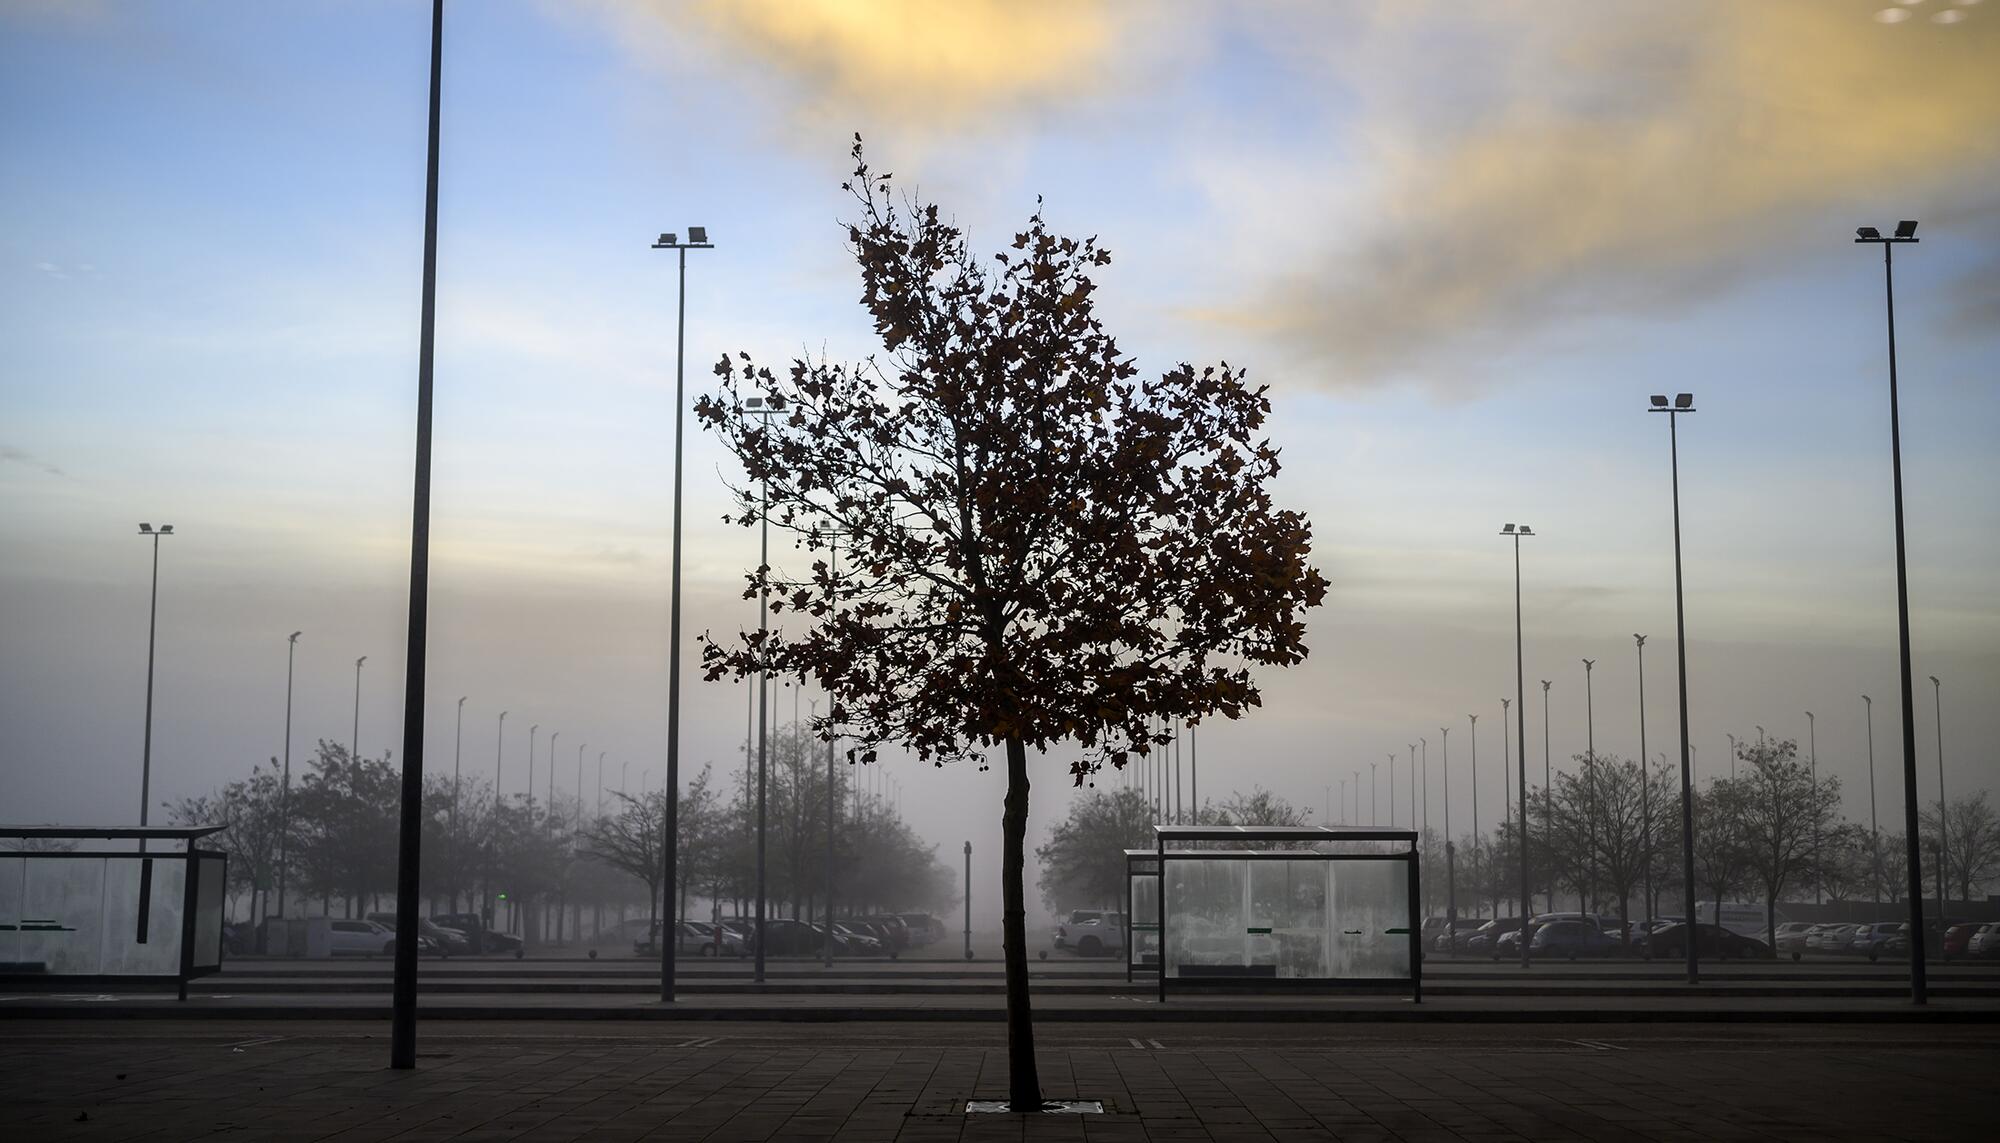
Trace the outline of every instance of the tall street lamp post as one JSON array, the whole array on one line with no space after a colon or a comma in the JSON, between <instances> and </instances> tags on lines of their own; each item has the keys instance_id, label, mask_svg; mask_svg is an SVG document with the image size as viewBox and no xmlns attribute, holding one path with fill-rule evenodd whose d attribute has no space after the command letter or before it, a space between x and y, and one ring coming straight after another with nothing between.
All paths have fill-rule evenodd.
<instances>
[{"instance_id":1,"label":"tall street lamp post","mask_svg":"<svg viewBox=\"0 0 2000 1143\"><path fill-rule=\"evenodd\" d=\"M421 884L420 847L423 821L424 733L426 709L428 572L432 444L433 369L441 99L443 0L433 0L432 13L424 244L410 568L406 628L403 750L397 876L397 929L409 939L396 943L392 996L391 1067L412 1070L416 1062L417 927Z\"/></svg>"},{"instance_id":2,"label":"tall street lamp post","mask_svg":"<svg viewBox=\"0 0 2000 1143\"><path fill-rule=\"evenodd\" d=\"M757 681L757 765L756 863L754 981L762 983L765 978L767 812L768 708L767 677L760 671ZM760 560L758 582L760 649L764 646L768 631L768 480L761 485L760 504ZM783 396L746 398L742 408L744 412L765 417L768 430L768 417L784 412L785 404Z\"/></svg>"},{"instance_id":3,"label":"tall street lamp post","mask_svg":"<svg viewBox=\"0 0 2000 1143\"><path fill-rule=\"evenodd\" d=\"M1938 833L1939 875L1939 907L1938 922L1941 933L1946 926L1949 874L1947 834L1949 804L1946 796L1941 707L1941 684L1938 676L1927 676L1933 684L1937 738L1937 756L1940 788ZM1913 934L1919 931L1912 927Z\"/></svg>"},{"instance_id":4,"label":"tall street lamp post","mask_svg":"<svg viewBox=\"0 0 2000 1143\"><path fill-rule=\"evenodd\" d=\"M152 538L152 561L144 721L142 735L142 765L140 826L145 827L149 820L150 792L150 749L151 745L157 617L159 541L162 536L173 534L173 525L164 523L156 530L150 523L140 522L138 533ZM152 863L149 859L141 862L141 882L136 937L138 943L147 943L150 914L150 898ZM140 852L145 852L146 842L143 837L140 841Z\"/></svg>"},{"instance_id":5,"label":"tall street lamp post","mask_svg":"<svg viewBox=\"0 0 2000 1143\"><path fill-rule=\"evenodd\" d=\"M280 833L279 840L278 917L286 916L289 849L289 773L292 736L293 678L296 644L303 632L295 631L288 636L285 729L283 749L283 765L281 782Z\"/></svg>"},{"instance_id":6,"label":"tall street lamp post","mask_svg":"<svg viewBox=\"0 0 2000 1143\"><path fill-rule=\"evenodd\" d=\"M355 679L353 709L353 719L351 727L350 748L350 760L358 762L360 758L358 747L358 721L360 694L360 683L362 667L368 656L362 655L355 662Z\"/></svg>"},{"instance_id":7,"label":"tall street lamp post","mask_svg":"<svg viewBox=\"0 0 2000 1143\"><path fill-rule=\"evenodd\" d=\"M1521 963L1523 970L1529 966L1529 935L1526 927L1527 915L1531 910L1527 812L1527 795L1525 749L1525 718L1516 717L1519 770L1520 837L1522 933L1520 941ZM1517 713L1524 714L1524 669L1519 538L1535 534L1528 525L1505 524L1501 534L1513 538L1516 588Z\"/></svg>"},{"instance_id":8,"label":"tall street lamp post","mask_svg":"<svg viewBox=\"0 0 2000 1143\"><path fill-rule=\"evenodd\" d=\"M1392 751L1387 753L1388 769L1389 799L1389 811L1388 824L1392 829L1396 824L1396 786L1394 774L1394 764L1398 756Z\"/></svg>"},{"instance_id":9,"label":"tall street lamp post","mask_svg":"<svg viewBox=\"0 0 2000 1143\"><path fill-rule=\"evenodd\" d=\"M970 943L971 885L971 865L972 847L968 839L964 844L965 872L964 937L964 958L969 961L974 956Z\"/></svg>"},{"instance_id":10,"label":"tall street lamp post","mask_svg":"<svg viewBox=\"0 0 2000 1143\"><path fill-rule=\"evenodd\" d=\"M1687 982L1691 985L1699 984L1698 949L1693 935L1696 918L1692 763L1689 731L1684 596L1678 477L1677 431L1678 415L1695 412L1692 394L1680 393L1670 405L1665 395L1652 395L1648 412L1665 413L1669 418L1675 566L1678 675L1678 706L1681 768L1684 916L1689 936L1685 943Z\"/></svg>"},{"instance_id":11,"label":"tall street lamp post","mask_svg":"<svg viewBox=\"0 0 2000 1143\"><path fill-rule=\"evenodd\" d=\"M1899 637L1899 695L1901 702L1905 794L1906 844L1910 932L1911 998L1914 1005L1927 1003L1927 985L1923 938L1925 933L1922 898L1920 806L1917 775L1903 487L1900 444L1900 420L1894 320L1892 251L1895 244L1916 243L1916 220L1902 220L1891 236L1883 236L1874 226L1857 227L1856 244L1881 244L1884 256L1889 372L1889 401Z\"/></svg>"},{"instance_id":12,"label":"tall street lamp post","mask_svg":"<svg viewBox=\"0 0 2000 1143\"><path fill-rule=\"evenodd\" d=\"M1822 904L1823 878L1820 863L1820 827L1817 798L1816 722L1813 712L1805 711L1809 727L1809 757L1811 788L1814 798L1814 811L1812 853L1815 887L1815 904Z\"/></svg>"},{"instance_id":13,"label":"tall street lamp post","mask_svg":"<svg viewBox=\"0 0 2000 1143\"><path fill-rule=\"evenodd\" d=\"M1586 674L1586 709L1587 729L1586 784L1590 810L1587 821L1586 838L1587 867L1584 897L1592 903L1580 907L1594 913L1594 895L1597 889L1595 864L1597 853L1595 846L1596 814L1598 810L1596 762L1594 748L1594 692L1592 682L1594 660L1582 659Z\"/></svg>"},{"instance_id":14,"label":"tall street lamp post","mask_svg":"<svg viewBox=\"0 0 2000 1143\"><path fill-rule=\"evenodd\" d=\"M1637 653L1640 753L1642 786L1642 870L1646 915L1648 922L1652 920L1655 909L1653 894L1651 855L1652 840L1650 808L1650 756L1647 749L1644 686L1643 651L1646 635L1634 633Z\"/></svg>"},{"instance_id":15,"label":"tall street lamp post","mask_svg":"<svg viewBox=\"0 0 2000 1143\"><path fill-rule=\"evenodd\" d=\"M1871 819L1871 879L1874 900L1878 903L1881 899L1881 858L1879 846L1879 820L1878 816L1873 732L1872 727L1872 697L1863 695L1866 717L1867 739L1867 754L1869 766Z\"/></svg>"},{"instance_id":16,"label":"tall street lamp post","mask_svg":"<svg viewBox=\"0 0 2000 1143\"><path fill-rule=\"evenodd\" d=\"M1510 768L1509 757L1510 748L1507 734L1511 704L1511 700L1504 697L1501 701L1503 716L1502 727L1503 760L1502 775L1503 817L1498 836L1504 837L1507 820L1506 806L1507 802L1506 790L1508 773ZM1500 891L1497 882L1494 887L1494 897L1495 917L1499 916L1500 900ZM1530 903L1524 899L1521 905L1522 914L1524 918L1532 912ZM1522 936L1524 942L1528 934L1524 931Z\"/></svg>"},{"instance_id":17,"label":"tall street lamp post","mask_svg":"<svg viewBox=\"0 0 2000 1143\"><path fill-rule=\"evenodd\" d=\"M1552 797L1552 770L1550 744L1550 722L1549 717L1551 680L1540 680L1544 701L1544 768L1545 772L1544 795L1545 820L1552 823L1554 819ZM1555 880L1552 872L1545 894L1548 911L1552 912L1556 909L1553 897Z\"/></svg>"},{"instance_id":18,"label":"tall street lamp post","mask_svg":"<svg viewBox=\"0 0 2000 1143\"><path fill-rule=\"evenodd\" d=\"M496 752L495 775L492 797L492 806L496 828L501 801L501 786L504 756L504 724L509 712L503 710L499 713L496 725ZM492 897L491 870L489 866L486 876L486 898L483 922L490 927L497 921L496 904Z\"/></svg>"},{"instance_id":19,"label":"tall street lamp post","mask_svg":"<svg viewBox=\"0 0 2000 1143\"><path fill-rule=\"evenodd\" d=\"M1474 894L1472 900L1477 911L1481 876L1481 831L1478 802L1477 740L1476 733L1477 714L1469 714L1470 761L1469 766L1471 789Z\"/></svg>"},{"instance_id":20,"label":"tall street lamp post","mask_svg":"<svg viewBox=\"0 0 2000 1143\"><path fill-rule=\"evenodd\" d=\"M1457 947L1455 942L1456 912L1455 881L1455 843L1450 824L1449 767L1448 762L1448 727L1440 727L1441 741L1441 772L1443 800L1445 844L1447 871L1447 940L1451 955L1456 957Z\"/></svg>"},{"instance_id":21,"label":"tall street lamp post","mask_svg":"<svg viewBox=\"0 0 2000 1143\"><path fill-rule=\"evenodd\" d=\"M678 268L673 497L671 545L667 753L666 762L668 792L663 814L663 885L677 885L680 710L683 460L686 255L689 249L713 249L703 226L689 226L687 243L680 242L677 232L661 233L652 249L671 249L677 252ZM660 940L661 969L660 1000L664 1003L674 1002L677 940Z\"/></svg>"},{"instance_id":22,"label":"tall street lamp post","mask_svg":"<svg viewBox=\"0 0 2000 1143\"><path fill-rule=\"evenodd\" d=\"M454 772L449 820L450 848L455 858L458 853L458 822L461 782L463 711L468 696L463 696L457 700L456 709L454 755ZM452 899L452 908L456 913L458 902L458 871L454 861Z\"/></svg>"}]
</instances>

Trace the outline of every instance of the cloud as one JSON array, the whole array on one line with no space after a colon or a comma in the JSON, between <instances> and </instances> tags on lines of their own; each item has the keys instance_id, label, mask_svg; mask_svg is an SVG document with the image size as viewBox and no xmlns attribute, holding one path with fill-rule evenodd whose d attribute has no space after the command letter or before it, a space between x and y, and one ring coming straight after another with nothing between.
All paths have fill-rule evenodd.
<instances>
[{"instance_id":1,"label":"cloud","mask_svg":"<svg viewBox=\"0 0 2000 1143\"><path fill-rule=\"evenodd\" d=\"M56 465L43 461L27 451L8 445L0 444L0 461L16 463L39 470L49 475L66 478L68 474Z\"/></svg>"},{"instance_id":2,"label":"cloud","mask_svg":"<svg viewBox=\"0 0 2000 1143\"><path fill-rule=\"evenodd\" d=\"M816 148L859 127L914 141L948 136L970 125L1000 126L1130 86L1154 47L1178 38L1168 7L1134 0L838 0L597 0L619 41L635 54L684 69L701 66L732 86L772 98L782 120Z\"/></svg>"},{"instance_id":3,"label":"cloud","mask_svg":"<svg viewBox=\"0 0 2000 1143\"><path fill-rule=\"evenodd\" d=\"M1871 1L1718 2L1698 4L1484 8L1472 22L1459 4L1384 5L1336 61L1362 106L1353 128L1363 191L1340 196L1346 234L1272 280L1248 305L1217 305L1207 316L1284 339L1335 385L1373 384L1441 368L1478 368L1485 355L1518 347L1567 320L1655 313L1700 298L1724 283L1797 261L1771 252L1837 244L1855 222L1892 221L1906 207L1995 194L1992 176L2000 141L2000 12L1976 9L1956 24L1875 22Z\"/></svg>"},{"instance_id":4,"label":"cloud","mask_svg":"<svg viewBox=\"0 0 2000 1143\"><path fill-rule=\"evenodd\" d=\"M1191 81L1213 87L1215 122L1160 124L1154 149L1183 148L1189 177L1209 195L1214 227L1235 231L1227 293L1188 303L1175 314L1274 340L1330 388L1419 380L1452 388L1526 350L1593 335L1592 322L1665 314L1838 242L1852 224L1922 211L1971 213L2000 197L2000 8L1946 0L1920 19L1880 23L1881 0L1656 0L1608 5L1400 0L1244 5L1223 21L1189 6L1094 0L697 0L600 0L627 47L706 69L739 92L771 99L780 123L817 151L855 125L888 132L885 167L911 164L910 151L961 132L984 141L952 159L992 167L1013 146L1111 101L1163 102ZM1244 130L1244 110L1285 120L1280 131ZM1990 299L1967 297L1966 326L1991 313ZM1279 93L1239 107L1244 91Z\"/></svg>"}]
</instances>

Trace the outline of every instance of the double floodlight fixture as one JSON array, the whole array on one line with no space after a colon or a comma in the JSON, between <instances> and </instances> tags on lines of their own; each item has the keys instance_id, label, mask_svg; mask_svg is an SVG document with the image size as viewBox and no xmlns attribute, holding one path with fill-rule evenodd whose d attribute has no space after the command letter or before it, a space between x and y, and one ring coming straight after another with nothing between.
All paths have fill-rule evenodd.
<instances>
[{"instance_id":1,"label":"double floodlight fixture","mask_svg":"<svg viewBox=\"0 0 2000 1143\"><path fill-rule=\"evenodd\" d=\"M712 246L704 226L689 226L687 232L687 242L681 242L676 232L665 232L660 234L653 248L658 249L691 248L708 248Z\"/></svg>"},{"instance_id":2,"label":"double floodlight fixture","mask_svg":"<svg viewBox=\"0 0 2000 1143\"><path fill-rule=\"evenodd\" d=\"M174 529L172 524L161 524L157 530L150 523L142 522L138 526L140 534L157 534L162 535L173 534Z\"/></svg>"},{"instance_id":3,"label":"double floodlight fixture","mask_svg":"<svg viewBox=\"0 0 2000 1143\"><path fill-rule=\"evenodd\" d=\"M1500 535L1510 535L1531 536L1535 534L1530 526L1525 524L1517 525L1507 522L1501 531Z\"/></svg>"},{"instance_id":4,"label":"double floodlight fixture","mask_svg":"<svg viewBox=\"0 0 2000 1143\"><path fill-rule=\"evenodd\" d=\"M1918 225L1916 220L1903 220L1897 224L1892 237L1884 238L1878 228L1871 226L1856 227L1856 243L1915 242L1919 240L1914 236Z\"/></svg>"},{"instance_id":5,"label":"double floodlight fixture","mask_svg":"<svg viewBox=\"0 0 2000 1143\"><path fill-rule=\"evenodd\" d=\"M1694 400L1692 393L1679 393L1673 399L1670 407L1668 398L1664 395L1655 394L1650 397L1651 411L1680 412L1684 411L1689 412L1695 411L1693 406Z\"/></svg>"},{"instance_id":6,"label":"double floodlight fixture","mask_svg":"<svg viewBox=\"0 0 2000 1143\"><path fill-rule=\"evenodd\" d=\"M767 397L753 396L746 399L743 404L744 411L758 413L774 413L783 411L786 406L785 398L781 396L773 396Z\"/></svg>"}]
</instances>

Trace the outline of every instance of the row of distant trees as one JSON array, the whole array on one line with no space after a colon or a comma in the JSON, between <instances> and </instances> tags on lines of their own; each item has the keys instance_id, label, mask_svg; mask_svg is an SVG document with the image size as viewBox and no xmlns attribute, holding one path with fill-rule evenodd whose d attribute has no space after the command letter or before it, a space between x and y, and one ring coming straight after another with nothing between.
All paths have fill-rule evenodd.
<instances>
[{"instance_id":1,"label":"row of distant trees","mask_svg":"<svg viewBox=\"0 0 2000 1143\"><path fill-rule=\"evenodd\" d=\"M1695 793L1695 895L1704 902L1754 901L1766 906L1767 930L1775 928L1776 906L1784 900L1899 902L1908 894L1904 835L1882 832L1841 816L1841 783L1834 777L1815 778L1792 740L1741 745L1734 777L1712 777ZM1572 769L1529 791L1529 882L1532 908L1568 907L1623 917L1681 914L1685 900L1678 770L1601 753L1574 756ZM1077 799L1040 848L1042 895L1052 909L1124 901L1124 849L1152 847L1155 816L1151 802L1137 790L1093 791ZM1453 893L1462 919L1518 907L1522 883L1519 826L1511 820L1498 830L1461 833L1446 852L1446 836L1438 829L1423 832L1421 869L1424 899L1433 913L1443 913ZM1939 865L1939 805L1922 812L1927 894L1968 901L2000 880L2000 818L1983 790L1952 800L1943 814L1946 864ZM1202 805L1194 816L1200 824L1303 824L1311 815L1260 789Z\"/></svg>"},{"instance_id":2,"label":"row of distant trees","mask_svg":"<svg viewBox=\"0 0 2000 1143\"><path fill-rule=\"evenodd\" d=\"M516 921L531 941L602 927L606 911L687 914L690 904L717 903L728 914L748 914L755 896L755 785L741 768L721 781L711 764L684 787L679 807L678 885L662 885L665 792L603 791L580 800L559 790L550 799L519 793L496 799L491 784L480 778L427 773L423 801L423 893L431 913L494 908L497 925ZM228 853L232 915L260 918L283 907L289 915L366 913L394 898L401 770L388 758L354 758L341 744L322 741L304 766L295 767L288 790L275 760L210 793L167 804L170 819L180 824L227 824L210 842ZM843 912L947 907L957 899L954 877L929 846L881 800L860 795L851 765L837 761L829 780L826 750L799 726L787 726L771 735L766 796L768 898L775 915L814 915L830 885ZM834 862L826 863L829 797L833 802Z\"/></svg>"}]
</instances>

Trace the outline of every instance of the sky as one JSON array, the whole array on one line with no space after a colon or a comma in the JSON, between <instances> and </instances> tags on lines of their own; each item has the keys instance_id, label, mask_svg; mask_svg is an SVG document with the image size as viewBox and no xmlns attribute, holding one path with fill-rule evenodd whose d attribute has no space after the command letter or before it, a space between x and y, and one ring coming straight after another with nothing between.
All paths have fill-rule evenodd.
<instances>
[{"instance_id":1,"label":"sky","mask_svg":"<svg viewBox=\"0 0 2000 1143\"><path fill-rule=\"evenodd\" d=\"M1698 778L1727 766L1727 734L1808 738L1858 821L1870 815L1864 694L1873 696L1877 811L1887 829L1902 813L1883 285L1878 248L1853 245L1853 227L1919 218L1921 243L1898 250L1896 288L1920 796L1936 798L1940 723L1951 794L1999 785L2000 557L2000 2L1878 0L1199 3L860 0L450 0L444 45L428 765L490 775L497 756L506 790L524 781L528 730L559 735L557 781L632 785L664 775L676 267L652 236L705 224L716 248L689 255L685 360L691 397L723 353L860 359L875 348L842 232L849 142L997 250L1041 200L1057 231L1097 235L1115 257L1099 276L1099 313L1145 372L1226 359L1272 389L1279 503L1308 513L1330 597L1310 618L1308 663L1262 676L1264 708L1199 731L1202 793L1264 787L1342 819L1340 783L1397 753L1398 820L1410 814L1409 745L1426 756L1428 815L1440 826L1447 747L1455 830L1470 822L1475 728L1482 824L1499 816L1503 698L1514 694L1511 521L1535 527L1521 549L1524 655L1531 759L1545 734L1537 680L1551 679L1547 736L1558 768L1583 749L1638 754L1636 633L1645 633L1648 751L1675 752L1673 561L1667 418L1644 414L1649 393L1695 393L1680 433L1691 730ZM208 791L282 751L287 634L298 629L293 760L355 725L365 754L399 748L422 239L429 5L412 1L0 0L0 819L129 823L138 811L151 545L134 525L162 522L153 761L155 800ZM741 589L756 535L723 522L730 462L689 425L685 596L691 632L755 624ZM908 817L941 851L998 852L1001 771L927 770L891 754ZM687 672L683 763L741 766L748 689ZM1035 760L1034 839L1071 798L1062 752ZM976 873L975 903L997 899L997 878Z\"/></svg>"}]
</instances>

